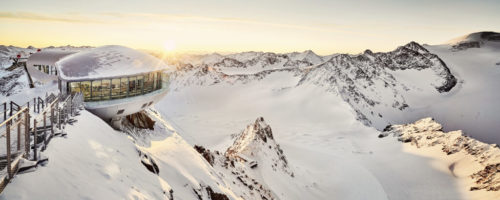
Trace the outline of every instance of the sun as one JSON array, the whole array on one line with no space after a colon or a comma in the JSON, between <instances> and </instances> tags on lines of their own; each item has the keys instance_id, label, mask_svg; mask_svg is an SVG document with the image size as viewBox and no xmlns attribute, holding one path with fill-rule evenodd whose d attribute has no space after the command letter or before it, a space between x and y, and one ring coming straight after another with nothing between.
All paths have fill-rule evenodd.
<instances>
[{"instance_id":1,"label":"sun","mask_svg":"<svg viewBox=\"0 0 500 200\"><path fill-rule=\"evenodd\" d=\"M175 50L176 46L175 41L171 40L167 40L169 41L165 41L163 47L165 52L171 52Z\"/></svg>"}]
</instances>

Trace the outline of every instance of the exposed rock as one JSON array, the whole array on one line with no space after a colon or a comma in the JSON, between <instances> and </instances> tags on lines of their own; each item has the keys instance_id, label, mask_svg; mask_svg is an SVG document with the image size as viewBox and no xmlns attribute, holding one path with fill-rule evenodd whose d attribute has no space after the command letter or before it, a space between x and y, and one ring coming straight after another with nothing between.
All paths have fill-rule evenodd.
<instances>
[{"instance_id":1,"label":"exposed rock","mask_svg":"<svg viewBox=\"0 0 500 200\"><path fill-rule=\"evenodd\" d=\"M471 175L470 177L475 180L476 185L471 187L470 190L483 190L481 189L496 191L500 190L500 150L497 145L484 143L463 135L462 131L443 132L441 125L436 122L431 118L425 118L415 122L415 123L403 125L394 125L386 127L379 137L384 137L392 134L393 136L398 138L399 141L412 144L419 148L432 147L436 146L441 147L442 152L448 155L454 154L461 152L465 154L484 167L485 168Z\"/></svg>"},{"instance_id":2,"label":"exposed rock","mask_svg":"<svg viewBox=\"0 0 500 200\"><path fill-rule=\"evenodd\" d=\"M125 118L128 123L133 126L137 128L143 129L147 129L154 130L154 127L155 121L152 120L144 111L140 111L140 112L129 115L128 114Z\"/></svg>"},{"instance_id":3,"label":"exposed rock","mask_svg":"<svg viewBox=\"0 0 500 200\"><path fill-rule=\"evenodd\" d=\"M496 42L500 41L500 33L494 32L477 32L465 36L461 38L456 42L452 45L451 50L454 51L459 51L468 49L473 48L479 48L483 45L489 42Z\"/></svg>"},{"instance_id":4,"label":"exposed rock","mask_svg":"<svg viewBox=\"0 0 500 200\"><path fill-rule=\"evenodd\" d=\"M159 168L156 163L154 159L149 155L145 153L138 149L139 156L141 157L141 163L145 166L147 170L157 175L160 173Z\"/></svg>"},{"instance_id":5,"label":"exposed rock","mask_svg":"<svg viewBox=\"0 0 500 200\"><path fill-rule=\"evenodd\" d=\"M480 36L482 40L483 39L489 41L500 41L500 33L496 32L486 31L488 32L480 32Z\"/></svg>"},{"instance_id":6,"label":"exposed rock","mask_svg":"<svg viewBox=\"0 0 500 200\"><path fill-rule=\"evenodd\" d=\"M276 199L271 190L256 177L253 177L255 172L250 171L264 168L271 169L277 173L283 173L293 178L294 176L289 167L286 158L283 153L283 151L275 141L271 127L267 125L261 116L255 122L247 126L247 128L235 137L235 142L228 148L224 154L217 151L211 151L201 146L195 145L195 149L215 168L225 172L229 176L235 177L232 183L235 187L242 188L240 196L245 199ZM208 195L214 194L211 199L220 197L207 188ZM197 193L201 194L198 190ZM222 195L220 198L224 198Z\"/></svg>"},{"instance_id":7,"label":"exposed rock","mask_svg":"<svg viewBox=\"0 0 500 200\"><path fill-rule=\"evenodd\" d=\"M212 200L228 200L230 199L226 195L222 193L218 193L213 190L210 186L205 186L201 184L199 188L192 188L198 200L205 200L203 199ZM204 189L206 192L206 198L204 198L205 196Z\"/></svg>"},{"instance_id":8,"label":"exposed rock","mask_svg":"<svg viewBox=\"0 0 500 200\"><path fill-rule=\"evenodd\" d=\"M488 165L482 170L473 174L471 176L475 181L478 186L474 187L471 187L471 190L479 190L484 189L488 191L499 191L500 189L500 163L495 163L497 164L492 164Z\"/></svg>"},{"instance_id":9,"label":"exposed rock","mask_svg":"<svg viewBox=\"0 0 500 200\"><path fill-rule=\"evenodd\" d=\"M219 193L214 192L210 186L208 186L205 188L211 200L229 200L229 199L225 194Z\"/></svg>"},{"instance_id":10,"label":"exposed rock","mask_svg":"<svg viewBox=\"0 0 500 200\"><path fill-rule=\"evenodd\" d=\"M480 46L481 46L479 41L472 41L468 42L463 42L456 44L452 46L452 50L456 51L463 50L471 48L480 48Z\"/></svg>"},{"instance_id":11,"label":"exposed rock","mask_svg":"<svg viewBox=\"0 0 500 200\"><path fill-rule=\"evenodd\" d=\"M168 195L169 200L174 200L173 193L174 192L171 188L169 191L169 197Z\"/></svg>"},{"instance_id":12,"label":"exposed rock","mask_svg":"<svg viewBox=\"0 0 500 200\"><path fill-rule=\"evenodd\" d=\"M271 160L270 166L275 170L280 170L292 176L293 174L289 168L287 160L283 153L283 151L280 147L275 141L273 136L271 127L266 124L263 117L259 117L253 124L247 126L247 128L242 132L240 134L235 141L232 146L227 149L224 155L230 159L240 160L244 160L249 163L252 161L248 159L256 159L260 157L265 157Z\"/></svg>"},{"instance_id":13,"label":"exposed rock","mask_svg":"<svg viewBox=\"0 0 500 200\"><path fill-rule=\"evenodd\" d=\"M301 53L279 54L255 52L247 52L223 56L219 55L213 62L208 62L196 65L192 68L175 72L172 78L175 82L172 86L174 90L180 89L190 85L200 85L206 86L223 83L232 85L237 84L244 84L254 81L262 80L272 74L287 72L298 80L296 86L311 84L321 87L327 91L339 94L345 101L351 105L356 112L357 118L365 124L382 128L393 119L386 119L385 116L392 116L388 113L407 111L413 107L407 100L408 96L425 90L427 86L433 88L440 93L450 92L457 85L458 80L451 72L446 64L437 55L433 54L423 46L415 42L411 42L390 52L374 52L367 50L362 54L353 55L345 54L337 54L320 58L312 52L308 51ZM405 70L425 71L426 80L422 83L409 83L402 81ZM241 74L235 73L242 67L246 73ZM231 74L223 72L229 68ZM376 109L378 113L369 113Z\"/></svg>"},{"instance_id":14,"label":"exposed rock","mask_svg":"<svg viewBox=\"0 0 500 200\"><path fill-rule=\"evenodd\" d=\"M205 149L205 148L201 146L195 145L194 147L196 151L202 155L209 164L213 166L214 162L214 158L215 159L213 155L212 154L209 149Z\"/></svg>"}]
</instances>

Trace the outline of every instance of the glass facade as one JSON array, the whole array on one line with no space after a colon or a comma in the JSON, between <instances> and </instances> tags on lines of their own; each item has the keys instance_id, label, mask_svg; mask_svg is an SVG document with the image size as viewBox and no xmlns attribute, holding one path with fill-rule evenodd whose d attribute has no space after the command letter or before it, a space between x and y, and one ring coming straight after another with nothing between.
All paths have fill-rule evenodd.
<instances>
[{"instance_id":1,"label":"glass facade","mask_svg":"<svg viewBox=\"0 0 500 200\"><path fill-rule=\"evenodd\" d=\"M101 88L102 95L102 99L100 100L109 100L111 96L110 90L111 92L110 81L112 80L108 79L103 79L101 83L102 90Z\"/></svg>"},{"instance_id":2,"label":"glass facade","mask_svg":"<svg viewBox=\"0 0 500 200\"><path fill-rule=\"evenodd\" d=\"M57 75L57 71L55 67L56 66L42 65L33 65L35 69L36 69L44 73L51 75Z\"/></svg>"},{"instance_id":3,"label":"glass facade","mask_svg":"<svg viewBox=\"0 0 500 200\"><path fill-rule=\"evenodd\" d=\"M69 82L67 87L70 93L82 92L84 97L84 101L97 101L114 99L118 99L140 95L146 94L160 89L168 87L169 77L166 73L158 72L154 72L135 76L109 79L75 82Z\"/></svg>"}]
</instances>

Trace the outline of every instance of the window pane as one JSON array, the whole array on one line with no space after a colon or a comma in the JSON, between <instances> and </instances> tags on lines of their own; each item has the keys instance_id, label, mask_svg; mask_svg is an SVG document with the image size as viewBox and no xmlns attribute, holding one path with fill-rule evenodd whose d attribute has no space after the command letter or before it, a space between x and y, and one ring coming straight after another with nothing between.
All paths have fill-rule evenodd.
<instances>
[{"instance_id":1,"label":"window pane","mask_svg":"<svg viewBox=\"0 0 500 200\"><path fill-rule=\"evenodd\" d=\"M138 95L142 94L143 84L143 79L144 81L142 74L141 76L137 76L136 83L136 94Z\"/></svg>"},{"instance_id":2,"label":"window pane","mask_svg":"<svg viewBox=\"0 0 500 200\"><path fill-rule=\"evenodd\" d=\"M70 92L73 93L77 93L81 91L80 88L80 82L71 82L70 85Z\"/></svg>"},{"instance_id":3,"label":"window pane","mask_svg":"<svg viewBox=\"0 0 500 200\"><path fill-rule=\"evenodd\" d=\"M81 82L81 90L83 94L84 98L84 101L90 101L91 97L90 92L90 81L85 81Z\"/></svg>"},{"instance_id":4,"label":"window pane","mask_svg":"<svg viewBox=\"0 0 500 200\"><path fill-rule=\"evenodd\" d=\"M118 78L116 79L112 79L112 95L111 95L113 99L120 98L121 94L120 93L120 79Z\"/></svg>"},{"instance_id":5,"label":"window pane","mask_svg":"<svg viewBox=\"0 0 500 200\"><path fill-rule=\"evenodd\" d=\"M95 100L100 100L101 98L101 80L96 80L92 81L92 100L97 101Z\"/></svg>"},{"instance_id":6,"label":"window pane","mask_svg":"<svg viewBox=\"0 0 500 200\"><path fill-rule=\"evenodd\" d=\"M104 79L101 84L102 88L102 98L103 100L107 100L110 99L110 80L108 79Z\"/></svg>"},{"instance_id":7,"label":"window pane","mask_svg":"<svg viewBox=\"0 0 500 200\"><path fill-rule=\"evenodd\" d=\"M162 81L162 88L168 88L169 82L169 75L167 73L163 72L161 72L162 78L161 77Z\"/></svg>"},{"instance_id":8,"label":"window pane","mask_svg":"<svg viewBox=\"0 0 500 200\"><path fill-rule=\"evenodd\" d=\"M121 78L121 86L120 95L121 93L120 97L123 98L127 96L128 88L128 78Z\"/></svg>"},{"instance_id":9,"label":"window pane","mask_svg":"<svg viewBox=\"0 0 500 200\"><path fill-rule=\"evenodd\" d=\"M151 73L145 75L144 86L144 92L147 93L152 91L153 89L153 77Z\"/></svg>"},{"instance_id":10,"label":"window pane","mask_svg":"<svg viewBox=\"0 0 500 200\"><path fill-rule=\"evenodd\" d=\"M161 89L162 87L162 79L161 72L156 72L158 77L158 84L157 89Z\"/></svg>"},{"instance_id":11,"label":"window pane","mask_svg":"<svg viewBox=\"0 0 500 200\"><path fill-rule=\"evenodd\" d=\"M129 77L129 88L128 86L129 94L128 92L129 96L134 96L136 93L136 78L134 77Z\"/></svg>"},{"instance_id":12,"label":"window pane","mask_svg":"<svg viewBox=\"0 0 500 200\"><path fill-rule=\"evenodd\" d=\"M157 79L158 81L157 73L152 73L153 79L153 90L156 90L157 88Z\"/></svg>"}]
</instances>

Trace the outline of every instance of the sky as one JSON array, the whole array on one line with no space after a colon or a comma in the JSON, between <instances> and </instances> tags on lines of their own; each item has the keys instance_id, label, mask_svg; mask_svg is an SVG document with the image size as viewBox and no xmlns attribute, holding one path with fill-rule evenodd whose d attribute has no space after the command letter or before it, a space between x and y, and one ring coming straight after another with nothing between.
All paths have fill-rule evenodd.
<instances>
[{"instance_id":1,"label":"sky","mask_svg":"<svg viewBox=\"0 0 500 200\"><path fill-rule=\"evenodd\" d=\"M338 0L266 0L205 0L201 1L141 0L93 0L79 1L57 0L0 0L0 44L25 47L31 45L38 47L69 45L80 46L84 45L95 46L114 44L123 45L139 49L157 50L172 53L193 53L258 51L289 52L311 50L321 55L336 53L359 53L367 49L374 51L390 51L411 41L429 44L440 44L457 37L477 31L500 31L500 0L469 1L465 0L422 0L418 1L400 0L367 1L355 0L346 1Z\"/></svg>"}]
</instances>

